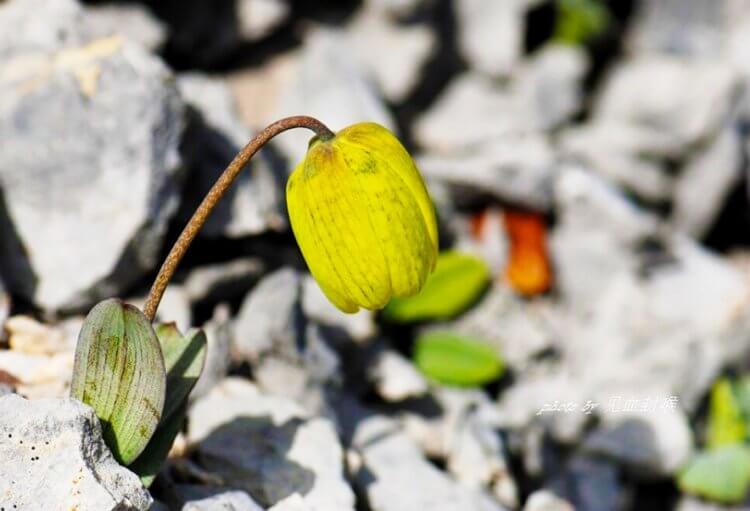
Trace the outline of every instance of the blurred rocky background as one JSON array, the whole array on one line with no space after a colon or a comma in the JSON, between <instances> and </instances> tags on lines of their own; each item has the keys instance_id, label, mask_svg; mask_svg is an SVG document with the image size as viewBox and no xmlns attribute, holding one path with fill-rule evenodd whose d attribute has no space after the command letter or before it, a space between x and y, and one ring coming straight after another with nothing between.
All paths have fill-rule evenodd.
<instances>
[{"instance_id":1,"label":"blurred rocky background","mask_svg":"<svg viewBox=\"0 0 750 511\"><path fill-rule=\"evenodd\" d=\"M50 511L75 472L80 474L79 509L139 509L319 511L580 511L749 509L750 457L744 444L750 423L750 203L748 196L750 101L750 2L746 0L151 0L124 2L60 0L0 0L0 393L21 394L0 400L0 452L21 452L3 474L32 474L39 456L71 464L54 479L14 489ZM439 211L442 249L476 255L489 272L474 283L457 270L451 287L439 292L432 311L414 319L363 312L348 317L331 307L309 275L288 226L284 197L285 177L304 154L310 134L300 130L279 136L254 159L191 248L158 312L162 320L206 329L209 340L208 366L193 395L189 419L149 496L127 471L99 453L104 445L92 431L90 411L74 403L41 399L68 395L76 339L84 313L98 300L115 295L141 305L161 260L209 186L254 132L282 116L315 115L335 130L360 121L376 121L394 130L415 156ZM417 340L441 331L482 344L499 367L487 381L449 385L417 362ZM15 432L41 431L34 446L16 444Z\"/></svg>"}]
</instances>

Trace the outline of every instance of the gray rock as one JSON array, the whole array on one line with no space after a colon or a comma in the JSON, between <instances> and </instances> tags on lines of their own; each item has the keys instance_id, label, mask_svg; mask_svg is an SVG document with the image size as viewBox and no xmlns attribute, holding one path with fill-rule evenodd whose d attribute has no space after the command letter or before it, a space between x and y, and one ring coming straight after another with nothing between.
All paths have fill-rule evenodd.
<instances>
[{"instance_id":1,"label":"gray rock","mask_svg":"<svg viewBox=\"0 0 750 511\"><path fill-rule=\"evenodd\" d=\"M236 358L250 362L258 383L265 392L293 399L312 412L322 412L327 408L324 395L330 385L337 386L340 380L338 356L328 346L326 328L308 321L303 312L301 300L302 277L296 270L285 268L268 275L246 297L234 322L235 343L233 349Z\"/></svg>"},{"instance_id":2,"label":"gray rock","mask_svg":"<svg viewBox=\"0 0 750 511\"><path fill-rule=\"evenodd\" d=\"M613 410L604 416L604 425L585 438L582 447L583 451L608 457L630 470L640 478L655 477L671 474L687 462L693 450L692 432L686 416L682 411L669 409L660 410L655 406L645 411L627 411ZM641 401L648 398L644 396Z\"/></svg>"},{"instance_id":3,"label":"gray rock","mask_svg":"<svg viewBox=\"0 0 750 511\"><path fill-rule=\"evenodd\" d=\"M299 295L303 277L293 269L285 268L274 272L265 277L245 298L235 319L233 328L235 341L233 349L238 356L253 361L258 361L262 355L273 350L280 351L289 356L296 355L298 342L304 334L304 318L302 314Z\"/></svg>"},{"instance_id":4,"label":"gray rock","mask_svg":"<svg viewBox=\"0 0 750 511\"><path fill-rule=\"evenodd\" d=\"M166 27L149 12L145 7L134 4L121 5L112 4L89 6L86 10L86 16L96 33L103 37L119 34L128 39L141 45L148 50L155 51L162 47L166 40L167 34Z\"/></svg>"},{"instance_id":5,"label":"gray rock","mask_svg":"<svg viewBox=\"0 0 750 511\"><path fill-rule=\"evenodd\" d=\"M727 196L742 177L743 153L743 140L736 127L730 126L725 128L711 141L688 161L676 180L673 196L673 206L671 214L672 224L680 231L699 239L704 236L713 224L725 203Z\"/></svg>"},{"instance_id":6,"label":"gray rock","mask_svg":"<svg viewBox=\"0 0 750 511\"><path fill-rule=\"evenodd\" d=\"M567 129L560 136L559 145L563 158L581 164L602 175L614 183L648 201L658 202L671 200L674 186L674 178L666 170L666 160L679 158L683 149L678 141L671 135L662 133L652 128L636 126L622 121L599 120L592 123Z\"/></svg>"},{"instance_id":7,"label":"gray rock","mask_svg":"<svg viewBox=\"0 0 750 511\"><path fill-rule=\"evenodd\" d=\"M652 0L638 4L631 32L628 38L628 46L633 52L646 53L660 52L692 57L713 57L722 50L727 36L727 29L731 19L729 10L731 1L721 0L706 2L699 0Z\"/></svg>"},{"instance_id":8,"label":"gray rock","mask_svg":"<svg viewBox=\"0 0 750 511\"><path fill-rule=\"evenodd\" d=\"M372 75L383 94L389 100L397 103L403 101L419 82L421 71L427 60L434 52L438 40L429 26L422 24L399 25L380 6L372 5L363 9L347 27L346 31L347 47L351 49L361 63Z\"/></svg>"},{"instance_id":9,"label":"gray rock","mask_svg":"<svg viewBox=\"0 0 750 511\"><path fill-rule=\"evenodd\" d=\"M377 333L374 317L374 313L363 309L354 314L346 314L337 309L325 296L317 283L310 275L303 277L301 302L303 313L309 318L322 325L342 329L355 341L366 341Z\"/></svg>"},{"instance_id":10,"label":"gray rock","mask_svg":"<svg viewBox=\"0 0 750 511\"><path fill-rule=\"evenodd\" d=\"M160 322L169 323L174 322L181 332L185 333L192 327L192 314L190 300L188 294L183 286L178 284L171 283L166 289L157 310L155 321ZM126 301L142 309L145 302L145 297L134 298Z\"/></svg>"},{"instance_id":11,"label":"gray rock","mask_svg":"<svg viewBox=\"0 0 750 511\"><path fill-rule=\"evenodd\" d=\"M206 498L189 502L182 506L182 511L264 511L246 492L240 491L226 491Z\"/></svg>"},{"instance_id":12,"label":"gray rock","mask_svg":"<svg viewBox=\"0 0 750 511\"><path fill-rule=\"evenodd\" d=\"M220 263L198 267L192 270L185 279L183 286L191 302L216 302L244 296L247 292L257 281L265 270L264 260L257 258L243 258L224 263Z\"/></svg>"},{"instance_id":13,"label":"gray rock","mask_svg":"<svg viewBox=\"0 0 750 511\"><path fill-rule=\"evenodd\" d=\"M353 442L354 453L350 457L350 467L354 483L367 498L372 511L403 511L419 509L432 509L436 511L466 509L481 511L497 511L506 509L481 491L467 488L453 481L424 458L417 445L410 437L400 430L396 423L384 417L375 416L364 418L357 424Z\"/></svg>"},{"instance_id":14,"label":"gray rock","mask_svg":"<svg viewBox=\"0 0 750 511\"><path fill-rule=\"evenodd\" d=\"M270 34L276 28L286 20L290 12L290 7L287 2L280 0L239 0L236 7L240 34L243 39L249 41L256 41Z\"/></svg>"},{"instance_id":15,"label":"gray rock","mask_svg":"<svg viewBox=\"0 0 750 511\"><path fill-rule=\"evenodd\" d=\"M575 509L569 502L546 490L537 490L529 496L523 509L523 511L575 511Z\"/></svg>"},{"instance_id":16,"label":"gray rock","mask_svg":"<svg viewBox=\"0 0 750 511\"><path fill-rule=\"evenodd\" d=\"M179 75L177 84L180 92L194 113L182 145L183 155L189 168L189 176L186 184L185 199L179 216L187 221L225 168L252 136L251 130L246 127L239 117L229 88L223 81L199 74L190 73ZM285 168L274 152L272 143L258 153L240 175L206 222L201 234L208 237L227 237L234 238L256 234L269 230L282 230L287 224L284 206Z\"/></svg>"},{"instance_id":17,"label":"gray rock","mask_svg":"<svg viewBox=\"0 0 750 511\"><path fill-rule=\"evenodd\" d=\"M499 2L491 0L463 0L454 4L456 11L458 46L460 51L474 69L494 77L509 75L520 58L523 50L524 16L528 0L510 0Z\"/></svg>"},{"instance_id":18,"label":"gray rock","mask_svg":"<svg viewBox=\"0 0 750 511\"><path fill-rule=\"evenodd\" d=\"M554 179L556 172L554 154L547 140L541 136L529 134L525 135L506 135L449 156L429 153L417 158L417 163L425 178L446 183L457 193L491 194L501 200L523 204L533 209L548 209L551 202Z\"/></svg>"},{"instance_id":19,"label":"gray rock","mask_svg":"<svg viewBox=\"0 0 750 511\"><path fill-rule=\"evenodd\" d=\"M595 118L625 122L649 129L660 131L685 148L710 138L723 126L737 102L739 87L738 74L726 63L714 60L687 60L673 57L651 55L625 61L613 71L604 87L595 109Z\"/></svg>"},{"instance_id":20,"label":"gray rock","mask_svg":"<svg viewBox=\"0 0 750 511\"><path fill-rule=\"evenodd\" d=\"M66 6L59 19L52 17L65 2L57 0L53 2L13 2L0 9L0 33L14 32L13 38L0 40L0 54L4 63L0 72L0 138L14 141L0 156L0 179L8 220L1 229L0 256L8 288L46 309L77 307L120 292L157 263L163 234L178 202L177 182L179 163L177 149L182 127L182 105L168 70L159 60L132 43L117 37L92 40L86 37L86 25L74 7ZM60 38L55 46L50 38L59 32ZM17 31L25 25L30 31Z\"/></svg>"},{"instance_id":21,"label":"gray rock","mask_svg":"<svg viewBox=\"0 0 750 511\"><path fill-rule=\"evenodd\" d=\"M744 312L748 298L747 282L739 271L685 237L662 239L663 249L641 254L641 268L613 268L604 288L599 290L599 299L564 330L558 360L543 364L518 376L517 383L501 396L500 409L507 427L523 427L533 422L542 422L557 439L568 442L575 441L592 415L599 415L605 425L636 416L650 429L654 448L637 456L643 473L671 474L687 459L693 447L685 414L693 411L724 365L741 357L750 350L749 340L743 333L749 319ZM572 411L553 410L556 405L572 404ZM592 268L596 263L587 261L584 266ZM656 412L644 413L658 406Z\"/></svg>"},{"instance_id":22,"label":"gray rock","mask_svg":"<svg viewBox=\"0 0 750 511\"><path fill-rule=\"evenodd\" d=\"M529 104L521 102L510 90L501 88L493 81L477 73L467 72L453 79L429 109L417 118L414 128L414 135L417 141L431 152L446 154L467 150L488 141L495 141L511 134L525 134L536 131L537 127L534 123L535 115L529 111Z\"/></svg>"},{"instance_id":23,"label":"gray rock","mask_svg":"<svg viewBox=\"0 0 750 511\"><path fill-rule=\"evenodd\" d=\"M625 501L624 489L620 481L619 470L615 465L605 460L578 455L574 455L563 469L548 485L553 491L569 500L575 510L580 511L615 511L622 508Z\"/></svg>"},{"instance_id":24,"label":"gray rock","mask_svg":"<svg viewBox=\"0 0 750 511\"><path fill-rule=\"evenodd\" d=\"M231 351L233 343L232 326L230 319L230 308L225 304L219 304L214 310L212 319L202 326L206 335L207 341L207 351L203 371L190 395L191 401L206 394L228 374L231 363Z\"/></svg>"},{"instance_id":25,"label":"gray rock","mask_svg":"<svg viewBox=\"0 0 750 511\"><path fill-rule=\"evenodd\" d=\"M634 269L638 264L634 254L639 245L658 234L658 227L656 219L643 212L605 181L579 168L569 167L562 172L555 187L556 204L560 222L550 236L550 251L556 267L556 283L562 294L575 308L583 310L596 303L612 277L621 270Z\"/></svg>"},{"instance_id":26,"label":"gray rock","mask_svg":"<svg viewBox=\"0 0 750 511\"><path fill-rule=\"evenodd\" d=\"M373 382L377 393L385 400L391 402L396 402L426 394L428 390L428 384L425 378L410 361L397 352L390 350L383 350L377 355L368 375Z\"/></svg>"},{"instance_id":27,"label":"gray rock","mask_svg":"<svg viewBox=\"0 0 750 511\"><path fill-rule=\"evenodd\" d=\"M8 508L15 506L19 509L74 509L98 511L107 510L148 510L152 502L150 495L142 486L137 476L117 463L102 440L100 422L90 407L71 399L43 399L30 401L16 395L0 396L0 454L3 460L0 470L0 492L3 496L3 504Z\"/></svg>"},{"instance_id":28,"label":"gray rock","mask_svg":"<svg viewBox=\"0 0 750 511\"><path fill-rule=\"evenodd\" d=\"M263 395L257 387L242 379L228 378L190 408L188 438L196 447L197 458L204 468L219 475L226 484L246 491L263 506L270 506L295 493L299 493L311 508L335 511L350 511L354 509L354 495L343 477L343 453L333 425L329 420L317 417L308 418L299 406L287 399Z\"/></svg>"},{"instance_id":29,"label":"gray rock","mask_svg":"<svg viewBox=\"0 0 750 511\"><path fill-rule=\"evenodd\" d=\"M7 320L5 326L8 336L9 350L0 350L0 372L5 374L6 379L10 379L16 391L32 399L41 398L62 397L68 395L73 366L75 344L81 322L75 319L61 325L44 325L26 316L14 316Z\"/></svg>"},{"instance_id":30,"label":"gray rock","mask_svg":"<svg viewBox=\"0 0 750 511\"><path fill-rule=\"evenodd\" d=\"M303 112L319 119L331 129L337 131L357 122L368 121L376 122L394 131L396 122L380 98L376 87L367 77L366 71L360 66L342 34L320 29L308 34L304 46L297 62L278 92L278 101L266 122ZM308 130L294 130L278 138L278 144L290 165L296 165L305 155L309 141L313 136Z\"/></svg>"},{"instance_id":31,"label":"gray rock","mask_svg":"<svg viewBox=\"0 0 750 511\"><path fill-rule=\"evenodd\" d=\"M83 8L76 0L13 0L4 2L0 9L0 20L4 26L0 32L0 60L6 63L8 58L20 53L28 53L43 54L58 51L61 47L82 45L89 41L92 35L92 29L86 21Z\"/></svg>"},{"instance_id":32,"label":"gray rock","mask_svg":"<svg viewBox=\"0 0 750 511\"><path fill-rule=\"evenodd\" d=\"M467 487L479 489L486 487L490 488L493 495L500 503L511 509L518 509L518 490L504 453L504 445L498 433L487 419L484 407L489 406L489 399L481 399L478 405L460 395L450 396L454 402L457 396L460 405L449 407L445 417L446 425L450 432L447 438L446 466L455 479ZM445 403L448 396L444 396L440 403Z\"/></svg>"},{"instance_id":33,"label":"gray rock","mask_svg":"<svg viewBox=\"0 0 750 511\"><path fill-rule=\"evenodd\" d=\"M528 109L534 116L534 124L545 130L554 128L567 121L580 110L583 104L583 80L590 64L583 48L558 45L547 45L534 54L529 60L523 63L514 79L513 87L522 102L528 105Z\"/></svg>"}]
</instances>

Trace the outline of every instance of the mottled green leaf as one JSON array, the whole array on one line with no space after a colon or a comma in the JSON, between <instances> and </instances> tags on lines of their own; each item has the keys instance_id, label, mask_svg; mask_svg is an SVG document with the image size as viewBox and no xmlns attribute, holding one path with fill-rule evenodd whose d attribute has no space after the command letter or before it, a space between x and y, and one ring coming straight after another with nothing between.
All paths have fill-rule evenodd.
<instances>
[{"instance_id":1,"label":"mottled green leaf","mask_svg":"<svg viewBox=\"0 0 750 511\"><path fill-rule=\"evenodd\" d=\"M184 337L179 331L174 323L159 324L155 330L163 352L167 376L166 398L163 415L163 420L169 418L173 412L181 406L186 399L199 378L205 364L207 342L205 334L202 330L192 329Z\"/></svg>"},{"instance_id":2,"label":"mottled green leaf","mask_svg":"<svg viewBox=\"0 0 750 511\"><path fill-rule=\"evenodd\" d=\"M396 322L410 322L434 319L450 319L465 311L477 300L487 286L490 276L487 266L482 260L474 256L452 251L440 253L434 272L428 278L421 292L412 297L395 298L388 303L383 312L385 319Z\"/></svg>"},{"instance_id":3,"label":"mottled green leaf","mask_svg":"<svg viewBox=\"0 0 750 511\"><path fill-rule=\"evenodd\" d=\"M143 485L148 488L153 483L169 453L175 438L182 428L186 417L187 406L187 402L183 400L183 404L161 422L144 451L129 467L135 473L139 476Z\"/></svg>"},{"instance_id":4,"label":"mottled green leaf","mask_svg":"<svg viewBox=\"0 0 750 511\"><path fill-rule=\"evenodd\" d=\"M436 332L423 335L417 340L414 355L415 363L424 374L437 382L450 385L469 386L481 385L496 379L502 374L504 368L501 359L491 347L481 342L458 335L444 332Z\"/></svg>"},{"instance_id":5,"label":"mottled green leaf","mask_svg":"<svg viewBox=\"0 0 750 511\"><path fill-rule=\"evenodd\" d=\"M117 460L126 465L133 461L144 449L159 423L164 405L166 385L166 374L159 342L150 323L139 309L115 299L111 299L99 303L90 311L83 324L76 349L71 395L92 407L101 421L104 439Z\"/></svg>"},{"instance_id":6,"label":"mottled green leaf","mask_svg":"<svg viewBox=\"0 0 750 511\"><path fill-rule=\"evenodd\" d=\"M739 401L733 390L732 384L726 378L722 378L714 384L711 391L706 444L710 448L741 442L746 437L746 427Z\"/></svg>"},{"instance_id":7,"label":"mottled green leaf","mask_svg":"<svg viewBox=\"0 0 750 511\"><path fill-rule=\"evenodd\" d=\"M750 487L750 448L741 444L726 445L697 454L678 475L678 484L683 491L711 500L727 504L737 503L743 501Z\"/></svg>"}]
</instances>

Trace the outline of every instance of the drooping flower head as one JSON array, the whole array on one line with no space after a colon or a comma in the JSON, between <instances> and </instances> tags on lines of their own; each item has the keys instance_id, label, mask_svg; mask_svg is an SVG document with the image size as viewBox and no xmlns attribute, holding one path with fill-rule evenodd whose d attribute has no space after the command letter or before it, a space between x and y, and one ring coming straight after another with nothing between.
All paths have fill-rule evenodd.
<instances>
[{"instance_id":1,"label":"drooping flower head","mask_svg":"<svg viewBox=\"0 0 750 511\"><path fill-rule=\"evenodd\" d=\"M359 123L344 129L331 138L316 137L311 140L307 155L290 176L287 185L287 199L292 228L311 273L331 302L344 312L353 313L361 307L372 310L382 309L393 296L404 297L418 293L434 266L437 257L438 237L434 208L414 161L395 136L385 128L375 123Z\"/></svg>"}]
</instances>

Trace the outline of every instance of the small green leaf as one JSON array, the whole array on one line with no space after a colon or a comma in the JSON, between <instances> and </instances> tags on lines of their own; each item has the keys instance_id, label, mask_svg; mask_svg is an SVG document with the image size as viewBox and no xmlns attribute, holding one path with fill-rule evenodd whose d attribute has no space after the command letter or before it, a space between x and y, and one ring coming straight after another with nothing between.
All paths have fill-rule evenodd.
<instances>
[{"instance_id":1,"label":"small green leaf","mask_svg":"<svg viewBox=\"0 0 750 511\"><path fill-rule=\"evenodd\" d=\"M173 323L159 324L155 330L163 351L167 377L166 398L162 421L168 419L184 402L200 376L205 363L207 342L205 334L202 330L192 329L184 337Z\"/></svg>"},{"instance_id":2,"label":"small green leaf","mask_svg":"<svg viewBox=\"0 0 750 511\"><path fill-rule=\"evenodd\" d=\"M166 374L159 342L150 323L139 309L115 299L111 299L98 303L86 317L77 342L71 391L71 396L91 406L101 421L104 439L117 460L125 466L133 461L143 450L153 434L160 420L164 404L166 384Z\"/></svg>"},{"instance_id":3,"label":"small green leaf","mask_svg":"<svg viewBox=\"0 0 750 511\"><path fill-rule=\"evenodd\" d=\"M398 322L410 322L433 319L449 319L458 315L470 307L479 297L487 286L490 276L487 266L482 260L474 256L452 251L440 253L435 270L428 278L420 293L412 297L392 299L382 312L387 320Z\"/></svg>"},{"instance_id":4,"label":"small green leaf","mask_svg":"<svg viewBox=\"0 0 750 511\"><path fill-rule=\"evenodd\" d=\"M423 335L416 342L414 357L415 363L426 376L442 384L465 386L476 386L484 384L496 379L502 374L504 368L501 359L491 347L479 341L470 339L454 334L442 332L436 332Z\"/></svg>"},{"instance_id":5,"label":"small green leaf","mask_svg":"<svg viewBox=\"0 0 750 511\"><path fill-rule=\"evenodd\" d=\"M611 21L611 15L604 2L597 0L557 0L557 20L553 38L555 42L572 45L581 45L598 36L606 31Z\"/></svg>"},{"instance_id":6,"label":"small green leaf","mask_svg":"<svg viewBox=\"0 0 750 511\"><path fill-rule=\"evenodd\" d=\"M182 428L186 417L187 407L187 403L183 402L182 406L178 408L159 425L147 446L139 457L131 464L129 468L140 477L142 483L147 489L151 485L158 474L174 442L175 438Z\"/></svg>"},{"instance_id":7,"label":"small green leaf","mask_svg":"<svg viewBox=\"0 0 750 511\"><path fill-rule=\"evenodd\" d=\"M732 384L726 378L722 378L713 385L711 392L706 445L710 448L741 442L746 437L746 428L739 401L733 391Z\"/></svg>"},{"instance_id":8,"label":"small green leaf","mask_svg":"<svg viewBox=\"0 0 750 511\"><path fill-rule=\"evenodd\" d=\"M701 452L692 459L689 463L678 475L677 481L679 486L683 491L711 500L727 504L737 503L743 501L750 486L750 448L741 444L732 444Z\"/></svg>"}]
</instances>

